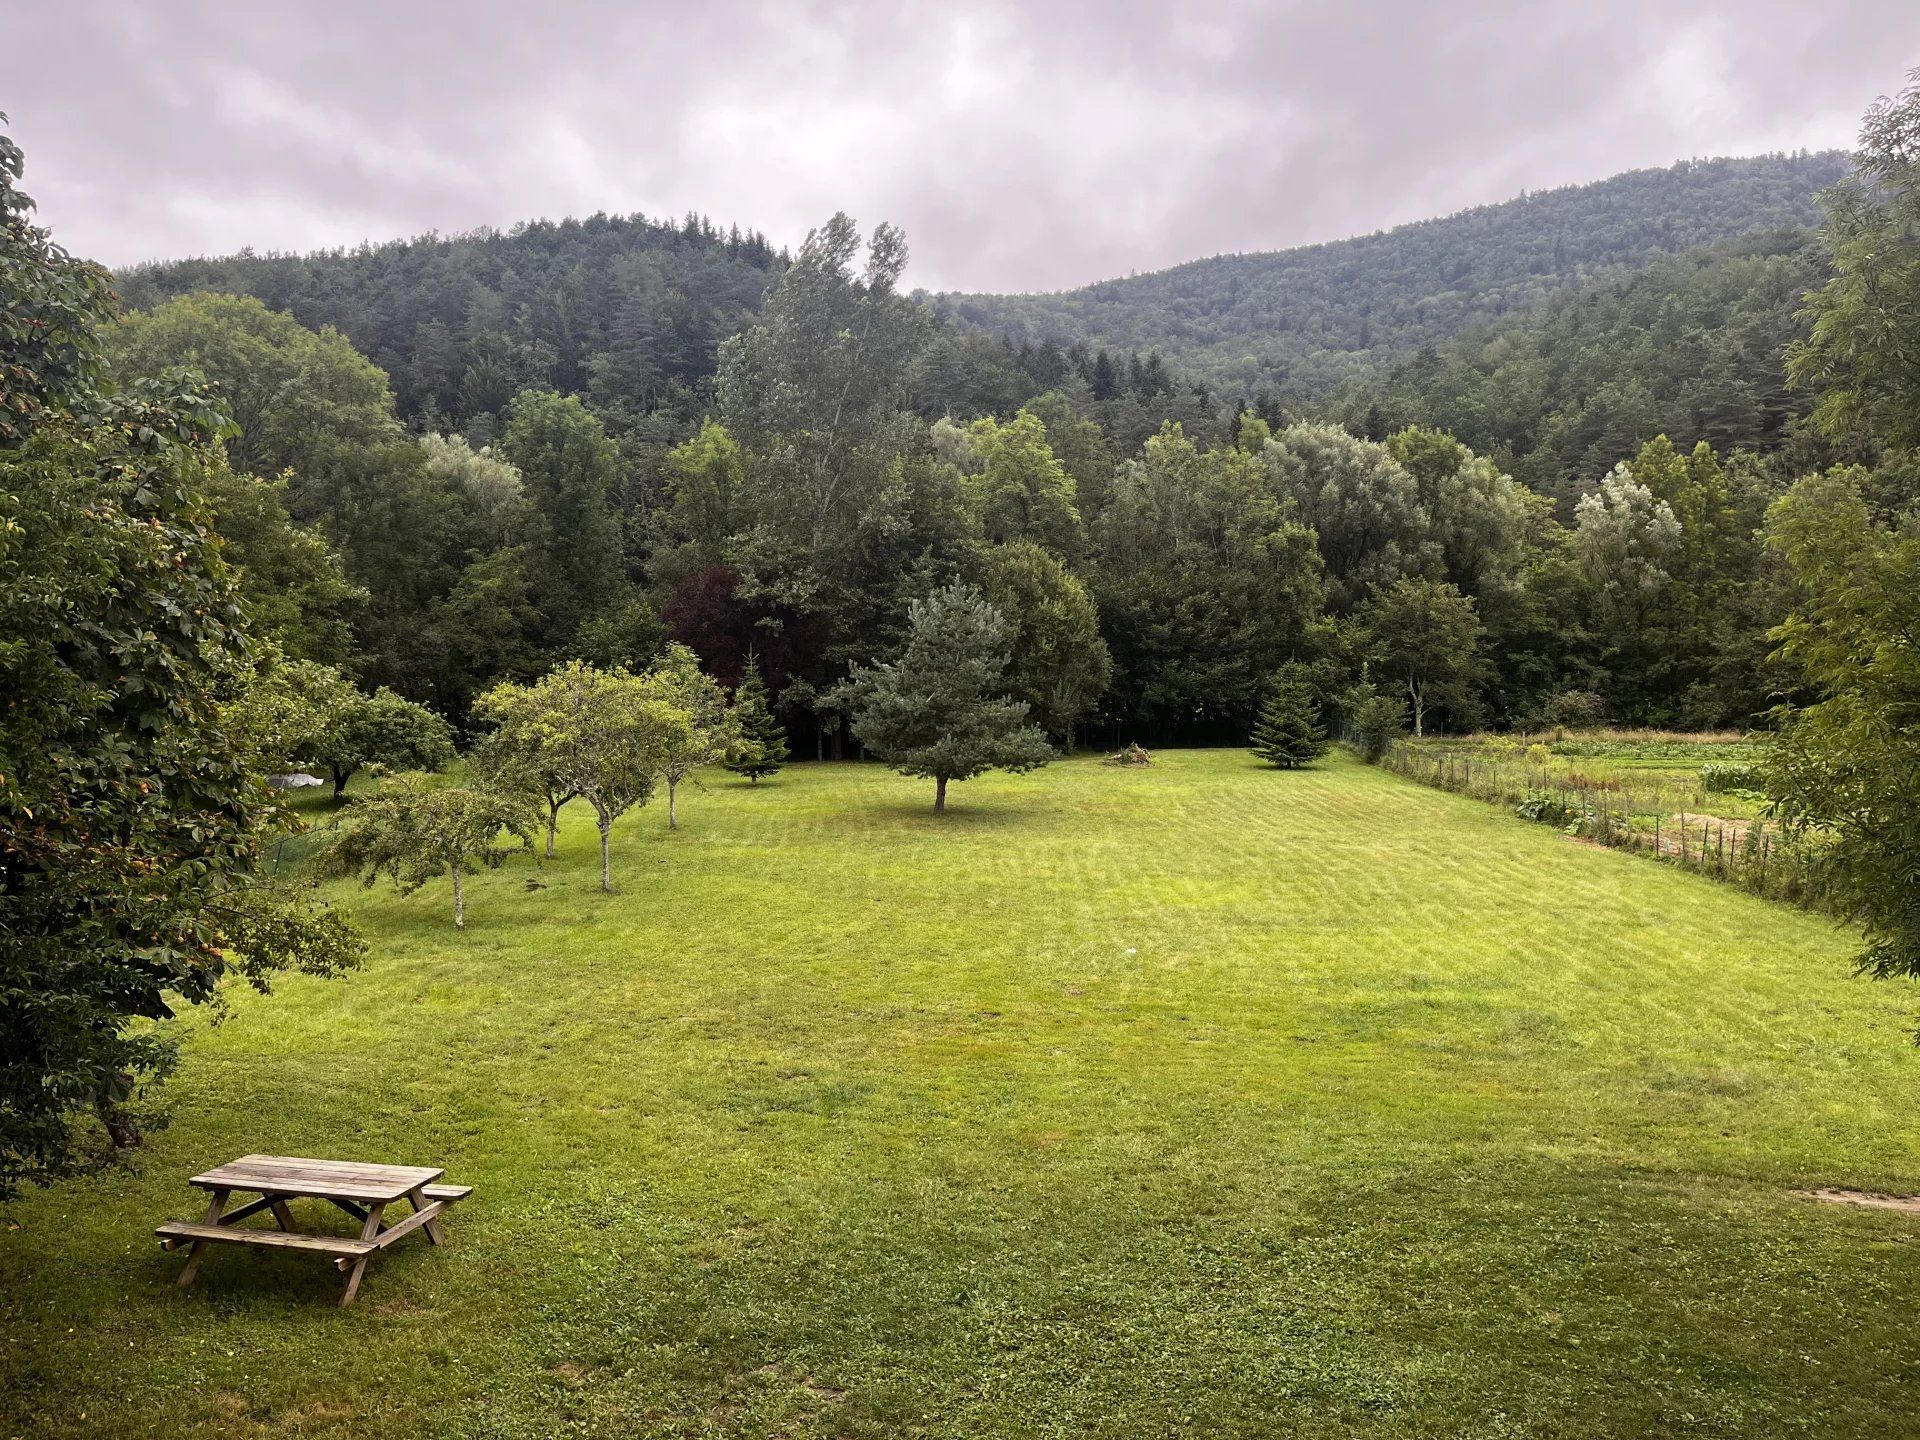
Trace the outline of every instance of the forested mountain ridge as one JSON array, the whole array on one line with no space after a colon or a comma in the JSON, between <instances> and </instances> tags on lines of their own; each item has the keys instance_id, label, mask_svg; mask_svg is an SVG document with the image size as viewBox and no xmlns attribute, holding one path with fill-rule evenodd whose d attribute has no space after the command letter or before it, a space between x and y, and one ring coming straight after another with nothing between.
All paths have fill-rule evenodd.
<instances>
[{"instance_id":1,"label":"forested mountain ridge","mask_svg":"<svg viewBox=\"0 0 1920 1440\"><path fill-rule=\"evenodd\" d=\"M1787 347L1803 333L1803 297L1828 279L1827 255L1814 233L1790 229L1689 251L1563 290L1524 313L1482 326L1346 385L1332 404L1332 415L1356 432L1376 439L1412 423L1446 430L1567 509L1622 456L1659 433L1686 447L1703 440L1718 450L1773 450L1811 408L1812 396L1789 388L1782 362Z\"/></svg>"},{"instance_id":2,"label":"forested mountain ridge","mask_svg":"<svg viewBox=\"0 0 1920 1440\"><path fill-rule=\"evenodd\" d=\"M1814 196L1849 172L1844 151L1683 162L1664 169L1633 171L1596 183L1545 191L1366 236L1275 252L1219 256L1051 295L943 294L934 298L942 314L1013 341L1159 351L1181 370L1228 396L1255 396L1265 389L1284 403L1321 398L1382 362L1391 363L1481 324L1536 307L1561 290L1607 272L1636 269L1664 256L1761 232L1814 226L1820 213Z\"/></svg>"},{"instance_id":3,"label":"forested mountain ridge","mask_svg":"<svg viewBox=\"0 0 1920 1440\"><path fill-rule=\"evenodd\" d=\"M757 232L718 228L699 215L677 222L598 214L582 219L526 222L507 231L481 230L450 237L434 235L303 255L251 253L145 264L116 275L115 287L128 310L145 310L184 293L211 292L251 295L313 329L332 325L392 378L401 414L424 428L500 415L512 395L533 384L587 396L610 421L636 419L715 373L719 343L749 323L787 258Z\"/></svg>"}]
</instances>

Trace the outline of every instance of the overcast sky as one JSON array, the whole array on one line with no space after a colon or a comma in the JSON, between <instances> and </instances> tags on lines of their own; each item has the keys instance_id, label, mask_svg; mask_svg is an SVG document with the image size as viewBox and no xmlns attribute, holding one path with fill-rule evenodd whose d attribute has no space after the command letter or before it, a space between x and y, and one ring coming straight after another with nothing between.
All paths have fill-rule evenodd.
<instances>
[{"instance_id":1,"label":"overcast sky","mask_svg":"<svg viewBox=\"0 0 1920 1440\"><path fill-rule=\"evenodd\" d=\"M1863 107L1920 62L1920 3L1910 0L1425 3L1140 3L876 4L588 3L578 0L273 4L273 0L0 0L0 103L28 157L27 189L63 244L110 264L255 248L303 249L602 210L677 215L694 208L790 244L835 210L904 225L914 254L908 282L934 289L1059 289L1225 251L1270 249L1356 234L1517 194L1694 156L1850 145Z\"/></svg>"}]
</instances>

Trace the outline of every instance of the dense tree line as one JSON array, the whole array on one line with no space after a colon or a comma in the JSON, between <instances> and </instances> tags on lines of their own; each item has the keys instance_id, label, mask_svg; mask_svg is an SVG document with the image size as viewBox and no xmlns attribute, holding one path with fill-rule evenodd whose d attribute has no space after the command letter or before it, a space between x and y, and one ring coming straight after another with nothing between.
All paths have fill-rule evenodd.
<instances>
[{"instance_id":1,"label":"dense tree line","mask_svg":"<svg viewBox=\"0 0 1920 1440\"><path fill-rule=\"evenodd\" d=\"M316 332L248 297L186 295L123 322L108 348L123 383L191 364L246 418L227 455L245 550L278 560L279 579L254 583L258 625L286 656L336 665L368 691L391 690L471 730L475 697L500 680L528 682L559 662L642 669L669 639L687 646L724 686L756 674L779 721L818 753L840 754L854 738L843 681L901 646L913 602L958 581L990 597L1010 636L1008 683L1055 739L1224 740L1246 735L1280 666L1310 666L1329 713L1352 681L1369 677L1406 702L1414 726L1526 722L1568 709L1644 724L1752 725L1775 699L1765 637L1785 594L1754 534L1800 456L1830 454L1780 368L1794 292L1821 272L1802 242L1781 240L1680 259L1553 301L1522 328L1466 338L1341 401L1349 423L1275 422L1179 381L1158 357L1000 343L953 327L901 290L905 241L885 225L868 238L838 216L783 265L751 323L721 344L702 417L673 445L625 445L586 396L528 387L503 401L493 444L406 428L386 377L333 330Z\"/></svg>"}]
</instances>

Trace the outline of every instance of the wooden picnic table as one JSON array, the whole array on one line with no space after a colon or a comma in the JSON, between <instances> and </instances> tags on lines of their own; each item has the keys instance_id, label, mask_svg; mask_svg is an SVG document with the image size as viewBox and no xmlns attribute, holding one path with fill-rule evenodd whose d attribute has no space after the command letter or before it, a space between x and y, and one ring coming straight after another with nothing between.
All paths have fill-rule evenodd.
<instances>
[{"instance_id":1,"label":"wooden picnic table","mask_svg":"<svg viewBox=\"0 0 1920 1440\"><path fill-rule=\"evenodd\" d=\"M190 1183L212 1193L201 1222L169 1222L155 1230L165 1251L190 1246L180 1285L192 1283L208 1244L227 1243L328 1255L348 1277L339 1305L351 1304L371 1256L419 1228L435 1246L445 1242L438 1220L447 1208L470 1195L472 1187L440 1184L443 1169L252 1154L192 1177ZM298 1198L324 1199L363 1223L358 1238L298 1232L286 1201ZM239 1222L263 1211L272 1211L278 1230L242 1227ZM386 1206L407 1200L412 1212L392 1225L384 1222ZM227 1210L228 1199L237 1191L260 1197Z\"/></svg>"}]
</instances>

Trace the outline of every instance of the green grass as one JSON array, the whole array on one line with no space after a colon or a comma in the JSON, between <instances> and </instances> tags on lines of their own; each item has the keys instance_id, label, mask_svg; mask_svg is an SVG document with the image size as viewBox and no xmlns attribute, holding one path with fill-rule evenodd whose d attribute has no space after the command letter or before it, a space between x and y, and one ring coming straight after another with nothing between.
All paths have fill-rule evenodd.
<instances>
[{"instance_id":1,"label":"green grass","mask_svg":"<svg viewBox=\"0 0 1920 1440\"><path fill-rule=\"evenodd\" d=\"M122 1172L32 1195L0 1212L0 1436L1646 1436L1883 1436L1914 1431L1920 1219L1796 1200L1795 1187L1920 1185L1912 991L1849 978L1847 939L1820 920L1335 757L1307 773L1265 771L1240 752L1165 752L1139 771L1080 761L957 787L953 814L932 816L929 789L870 766L800 766L755 789L725 778L687 797L678 835L651 809L616 831L616 897L599 895L590 821L573 812L556 863L519 862L474 884L465 939L451 931L445 882L408 899L341 888L375 942L370 965L341 982L296 980L194 1034L170 1093L177 1119ZM217 1250L186 1292L150 1227L196 1209L186 1175L252 1150L442 1164L477 1194L450 1216L447 1250L409 1241L373 1265L354 1308L332 1308L339 1278L316 1261Z\"/></svg>"}]
</instances>

